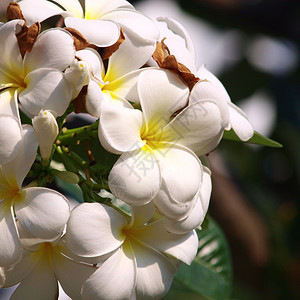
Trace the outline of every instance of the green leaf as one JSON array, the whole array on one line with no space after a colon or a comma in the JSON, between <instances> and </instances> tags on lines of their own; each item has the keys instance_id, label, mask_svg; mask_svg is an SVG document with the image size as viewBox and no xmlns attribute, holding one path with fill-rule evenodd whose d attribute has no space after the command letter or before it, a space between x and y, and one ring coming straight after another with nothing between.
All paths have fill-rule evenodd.
<instances>
[{"instance_id":1,"label":"green leaf","mask_svg":"<svg viewBox=\"0 0 300 300\"><path fill-rule=\"evenodd\" d=\"M244 142L247 143L254 144L272 147L275 148L279 148L283 147L282 144L279 143L262 135L255 131L253 137L246 141ZM242 142L233 130L232 129L228 131L224 131L223 138L228 140Z\"/></svg>"},{"instance_id":2,"label":"green leaf","mask_svg":"<svg viewBox=\"0 0 300 300\"><path fill-rule=\"evenodd\" d=\"M187 288L185 289L202 296L197 299L202 299L206 297L210 299L226 299L230 298L232 278L232 269L230 251L225 237L222 231L215 221L210 217L207 229L197 230L199 242L199 246L197 255L193 262L190 266L182 265L174 279Z\"/></svg>"}]
</instances>

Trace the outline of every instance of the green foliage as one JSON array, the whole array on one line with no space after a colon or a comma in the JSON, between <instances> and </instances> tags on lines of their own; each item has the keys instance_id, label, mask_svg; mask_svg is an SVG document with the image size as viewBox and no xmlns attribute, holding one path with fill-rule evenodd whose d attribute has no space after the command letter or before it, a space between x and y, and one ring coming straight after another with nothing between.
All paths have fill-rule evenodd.
<instances>
[{"instance_id":1,"label":"green foliage","mask_svg":"<svg viewBox=\"0 0 300 300\"><path fill-rule=\"evenodd\" d=\"M198 254L190 266L182 265L175 278L175 281L168 295L164 298L165 300L172 299L199 299L229 299L231 291L232 271L230 252L225 236L215 221L211 218L209 218L207 228L197 231L199 242Z\"/></svg>"},{"instance_id":2,"label":"green foliage","mask_svg":"<svg viewBox=\"0 0 300 300\"><path fill-rule=\"evenodd\" d=\"M252 138L245 142L246 143L261 145L276 148L281 148L282 146L281 144L271 139L265 137L257 132L254 132L254 134ZM224 131L223 138L228 140L242 142L232 129L228 131Z\"/></svg>"}]
</instances>

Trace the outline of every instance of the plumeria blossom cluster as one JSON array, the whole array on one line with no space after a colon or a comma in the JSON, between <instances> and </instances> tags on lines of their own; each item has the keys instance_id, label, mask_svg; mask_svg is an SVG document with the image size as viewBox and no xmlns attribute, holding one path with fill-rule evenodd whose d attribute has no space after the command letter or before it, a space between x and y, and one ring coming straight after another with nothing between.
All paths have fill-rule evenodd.
<instances>
[{"instance_id":1,"label":"plumeria blossom cluster","mask_svg":"<svg viewBox=\"0 0 300 300\"><path fill-rule=\"evenodd\" d=\"M196 68L194 45L184 27L175 20L164 18L152 20L138 11L126 0L84 0L84 7L76 0L24 0L10 3L6 11L7 22L0 25L0 190L0 288L18 285L10 299L56 299L58 295L58 282L71 299L158 299L166 294L181 263L191 264L197 253L198 241L195 229L200 228L208 209L212 185L207 155L217 147L225 130L232 129L243 142L254 134L253 128L244 112L234 105L220 81L203 66ZM78 185L84 196L85 203L79 204L71 211L68 199L52 187L55 176ZM75 112L88 114L94 117L95 123L81 128L65 129L64 123L68 115ZM98 140L97 147L118 158L107 169L103 168L104 161L94 159L94 154L89 145L89 139ZM87 158L80 157L74 149L80 143L85 145Z\"/></svg>"}]
</instances>

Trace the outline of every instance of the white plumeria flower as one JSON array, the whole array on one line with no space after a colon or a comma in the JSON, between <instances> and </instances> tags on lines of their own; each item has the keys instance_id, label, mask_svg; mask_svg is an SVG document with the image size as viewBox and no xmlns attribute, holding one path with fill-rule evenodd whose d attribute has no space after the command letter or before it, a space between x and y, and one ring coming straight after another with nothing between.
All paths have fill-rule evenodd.
<instances>
[{"instance_id":1,"label":"white plumeria flower","mask_svg":"<svg viewBox=\"0 0 300 300\"><path fill-rule=\"evenodd\" d=\"M47 110L41 110L39 114L32 119L32 124L35 131L37 135L39 143L40 153L43 160L47 160L50 156L52 151L52 147L55 140L58 135L59 131L58 125L56 121L55 115L57 115L55 113Z\"/></svg>"},{"instance_id":2,"label":"white plumeria flower","mask_svg":"<svg viewBox=\"0 0 300 300\"><path fill-rule=\"evenodd\" d=\"M118 154L122 154L112 169L109 176L109 186L113 193L122 200L132 205L142 205L153 200L160 212L169 218L178 220L187 217L195 203L193 200L201 187L203 179L203 171L201 162L193 151L197 151L199 155L207 154L216 147L223 133L223 129L221 125L221 115L218 105L212 100L202 100L187 106L188 89L180 79L173 73L169 71L151 69L141 73L138 82L138 89L142 111L135 109L111 106L103 102L102 106L98 133L101 144L109 151Z\"/></svg>"},{"instance_id":3,"label":"white plumeria flower","mask_svg":"<svg viewBox=\"0 0 300 300\"><path fill-rule=\"evenodd\" d=\"M0 62L0 111L4 114L11 114L18 118L18 108L17 99L19 99L23 110L33 116L38 114L42 108L54 111L58 116L62 115L68 106L72 95L72 87L64 77L63 71L71 64L75 57L75 50L72 36L67 32L59 28L47 30L40 34L33 46L31 52L26 52L22 59L16 35L22 28L24 24L24 20L12 20L0 27L0 39L6 42L0 44L1 61Z\"/></svg>"},{"instance_id":4,"label":"white plumeria flower","mask_svg":"<svg viewBox=\"0 0 300 300\"><path fill-rule=\"evenodd\" d=\"M139 47L129 39L125 38L125 40L120 46L118 50L112 54L108 61L107 69L105 69L103 62L98 52L91 48L87 48L83 50L77 51L76 55L81 61L78 63L86 63L90 70L89 74L90 74L86 98L86 110L92 115L99 117L100 115L101 101L108 101L126 107L130 107L128 101L133 102L138 102L137 83L138 75L145 69L140 69L150 58L154 51L154 45L146 45L142 47Z\"/></svg>"},{"instance_id":5,"label":"white plumeria flower","mask_svg":"<svg viewBox=\"0 0 300 300\"><path fill-rule=\"evenodd\" d=\"M252 125L244 112L231 102L231 100L226 90L220 81L210 72L203 66L197 71L194 47L189 35L182 25L178 22L169 18L159 18L158 20L166 23L169 29L169 32L163 31L162 35L166 34L167 38L164 40L164 44L168 47L170 54L175 55L177 61L185 65L195 76L200 78L200 81L191 89L190 102L191 104L203 98L212 99L216 100L222 113L222 125L225 130L229 130L232 128L233 130L242 141L246 141L253 136L254 130Z\"/></svg>"},{"instance_id":6,"label":"white plumeria flower","mask_svg":"<svg viewBox=\"0 0 300 300\"><path fill-rule=\"evenodd\" d=\"M168 290L181 261L188 264L192 262L197 252L198 240L195 231L180 235L169 233L165 228L162 219L155 221L150 221L154 212L154 206L150 205L139 207L132 207L132 218L130 222L127 217L121 214L112 208L98 203L84 203L75 208L72 212L67 226L66 241L68 248L77 255L87 258L93 258L99 262L103 256L108 257L100 266L96 272L87 280L83 287L82 292L83 299L105 299L124 300L133 298L140 299L154 299L162 297Z\"/></svg>"},{"instance_id":7,"label":"white plumeria flower","mask_svg":"<svg viewBox=\"0 0 300 300\"><path fill-rule=\"evenodd\" d=\"M9 287L20 283L12 295L11 299L18 300L24 299L24 294L29 299L34 300L47 299L51 300L57 298L58 294L58 281L65 293L73 299L81 299L80 292L85 281L95 272L96 268L90 265L74 261L66 256L64 252L70 252L62 241L60 237L52 242L43 242L43 240L35 238L27 232L24 229L18 222L18 230L20 234L21 242L23 247L22 258L17 264L3 269L3 287Z\"/></svg>"},{"instance_id":8,"label":"white plumeria flower","mask_svg":"<svg viewBox=\"0 0 300 300\"><path fill-rule=\"evenodd\" d=\"M22 249L16 224L16 218L25 229L27 231L35 237L51 241L57 238L61 233L69 216L69 204L66 198L58 192L47 188L35 187L22 188L22 183L35 160L38 143L37 138L32 127L24 124L22 135L18 152L14 159L0 167L0 265L5 267L14 264L21 259L22 253Z\"/></svg>"},{"instance_id":9,"label":"white plumeria flower","mask_svg":"<svg viewBox=\"0 0 300 300\"><path fill-rule=\"evenodd\" d=\"M98 46L103 47L109 46L113 44L118 40L120 33L118 24L127 32L132 33L136 41L143 43L149 43L154 44L159 35L158 31L153 21L139 12L135 10L133 6L128 2L124 0L85 0L84 4L85 10L84 12L81 5L78 0L53 0L57 5L45 0L24 0L19 3L27 22L31 24L37 21L41 21L55 14L62 14L65 18L65 26L74 28L81 32L89 42Z\"/></svg>"}]
</instances>

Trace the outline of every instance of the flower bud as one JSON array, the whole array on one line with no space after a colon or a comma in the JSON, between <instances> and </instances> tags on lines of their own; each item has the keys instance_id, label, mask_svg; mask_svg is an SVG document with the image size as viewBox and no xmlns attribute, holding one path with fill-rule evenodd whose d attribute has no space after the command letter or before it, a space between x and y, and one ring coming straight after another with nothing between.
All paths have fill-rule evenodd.
<instances>
[{"instance_id":1,"label":"flower bud","mask_svg":"<svg viewBox=\"0 0 300 300\"><path fill-rule=\"evenodd\" d=\"M32 122L33 126L34 129L38 137L39 142L40 152L41 155L43 160L47 160L50 156L52 150L52 146L59 132L59 131L55 116L55 113L48 110L41 110L39 114L33 118Z\"/></svg>"},{"instance_id":2,"label":"flower bud","mask_svg":"<svg viewBox=\"0 0 300 300\"><path fill-rule=\"evenodd\" d=\"M81 90L83 86L88 85L90 76L90 70L88 65L83 61L78 61L76 58L65 72L65 78L72 84L73 88L73 92L72 99L76 98Z\"/></svg>"}]
</instances>

